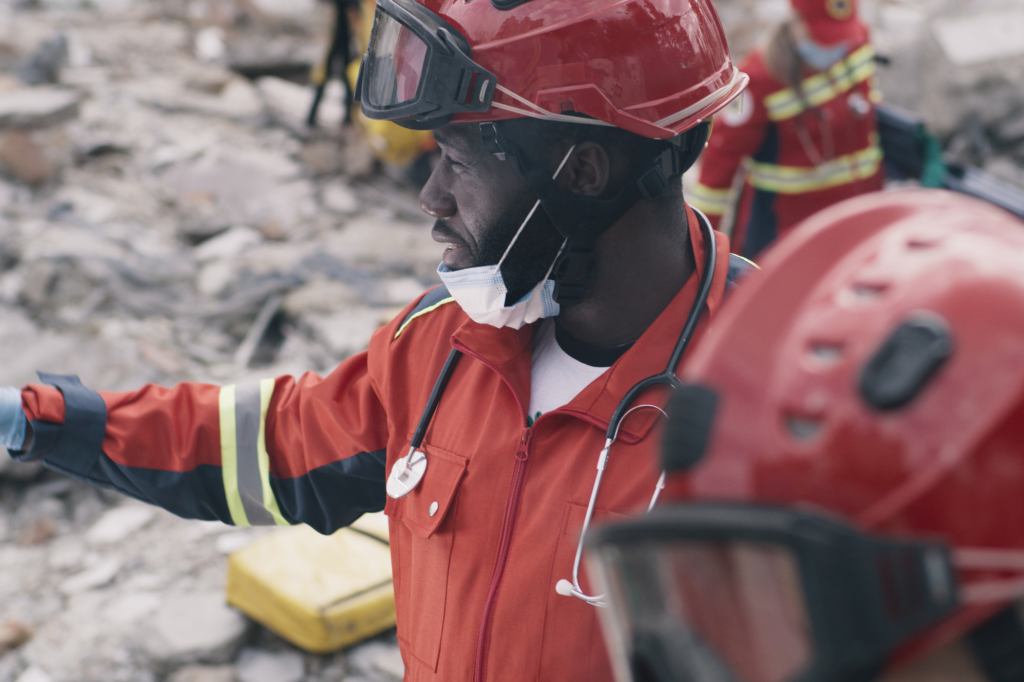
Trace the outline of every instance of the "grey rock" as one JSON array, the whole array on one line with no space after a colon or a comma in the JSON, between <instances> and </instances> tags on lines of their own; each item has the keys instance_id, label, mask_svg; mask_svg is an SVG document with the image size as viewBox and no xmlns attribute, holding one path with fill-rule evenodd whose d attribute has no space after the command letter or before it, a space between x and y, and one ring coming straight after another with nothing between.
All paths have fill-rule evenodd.
<instances>
[{"instance_id":1,"label":"grey rock","mask_svg":"<svg viewBox=\"0 0 1024 682\"><path fill-rule=\"evenodd\" d=\"M236 682L237 679L232 666L212 666L190 665L182 668L167 678L167 682Z\"/></svg>"},{"instance_id":2,"label":"grey rock","mask_svg":"<svg viewBox=\"0 0 1024 682\"><path fill-rule=\"evenodd\" d=\"M119 557L108 557L89 568L72 576L60 584L59 589L62 594L71 595L104 586L111 582L117 576L124 562Z\"/></svg>"},{"instance_id":3,"label":"grey rock","mask_svg":"<svg viewBox=\"0 0 1024 682\"><path fill-rule=\"evenodd\" d=\"M387 680L401 680L404 675L404 664L397 644L386 643L381 641L372 641L352 648L347 653L346 661L351 668L365 676L372 678L378 678L383 674Z\"/></svg>"},{"instance_id":4,"label":"grey rock","mask_svg":"<svg viewBox=\"0 0 1024 682\"><path fill-rule=\"evenodd\" d=\"M270 652L253 649L245 649L234 666L239 682L299 682L305 674L304 660L301 654L294 651Z\"/></svg>"},{"instance_id":5,"label":"grey rock","mask_svg":"<svg viewBox=\"0 0 1024 682\"><path fill-rule=\"evenodd\" d=\"M157 512L154 508L137 504L130 504L110 510L103 515L85 534L85 539L90 543L96 545L103 545L115 543L122 541L138 530L147 525L155 516Z\"/></svg>"},{"instance_id":6,"label":"grey rock","mask_svg":"<svg viewBox=\"0 0 1024 682\"><path fill-rule=\"evenodd\" d=\"M39 667L35 666L30 666L17 678L16 682L52 682L52 678L46 671Z\"/></svg>"},{"instance_id":7,"label":"grey rock","mask_svg":"<svg viewBox=\"0 0 1024 682\"><path fill-rule=\"evenodd\" d=\"M60 79L60 69L68 60L68 41L64 35L58 35L44 41L30 56L18 64L15 70L16 75L24 82L29 85L37 85L47 83L57 83Z\"/></svg>"},{"instance_id":8,"label":"grey rock","mask_svg":"<svg viewBox=\"0 0 1024 682\"><path fill-rule=\"evenodd\" d=\"M37 87L5 91L0 99L0 128L32 129L49 127L74 118L78 115L82 95L74 91L52 87Z\"/></svg>"},{"instance_id":9,"label":"grey rock","mask_svg":"<svg viewBox=\"0 0 1024 682\"><path fill-rule=\"evenodd\" d=\"M231 660L247 632L248 624L243 616L226 605L223 594L218 591L171 596L157 611L142 643L143 649L155 666L168 667L197 662L212 663L224 663Z\"/></svg>"}]
</instances>

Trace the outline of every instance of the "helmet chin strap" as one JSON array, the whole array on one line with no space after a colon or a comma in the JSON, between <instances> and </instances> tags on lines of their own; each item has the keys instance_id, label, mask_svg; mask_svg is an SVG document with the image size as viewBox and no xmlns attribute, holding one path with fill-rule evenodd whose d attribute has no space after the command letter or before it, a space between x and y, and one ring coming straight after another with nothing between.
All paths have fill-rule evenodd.
<instances>
[{"instance_id":1,"label":"helmet chin strap","mask_svg":"<svg viewBox=\"0 0 1024 682\"><path fill-rule=\"evenodd\" d=\"M581 300L593 275L596 240L639 201L658 197L695 161L708 137L710 122L703 122L690 134L685 133L665 141L666 148L652 159L648 168L630 181L613 197L606 199L569 195L563 192L547 169L525 150L501 121L480 123L485 148L500 159L510 161L518 174L526 179L537 195L539 203L566 242L554 267L553 279L557 282L553 298L561 304Z\"/></svg>"}]
</instances>

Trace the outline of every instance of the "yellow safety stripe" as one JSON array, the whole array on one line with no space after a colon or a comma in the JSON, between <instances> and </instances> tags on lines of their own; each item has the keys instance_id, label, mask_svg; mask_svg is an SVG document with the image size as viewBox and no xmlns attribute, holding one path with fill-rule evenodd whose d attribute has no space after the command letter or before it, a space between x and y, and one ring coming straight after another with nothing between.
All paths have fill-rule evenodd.
<instances>
[{"instance_id":1,"label":"yellow safety stripe","mask_svg":"<svg viewBox=\"0 0 1024 682\"><path fill-rule=\"evenodd\" d=\"M868 178L878 172L883 156L882 151L876 143L869 147L856 153L836 158L818 166L804 167L774 165L747 160L746 164L748 172L747 182L754 187L762 190L784 194L798 194L820 190Z\"/></svg>"},{"instance_id":2,"label":"yellow safety stripe","mask_svg":"<svg viewBox=\"0 0 1024 682\"><path fill-rule=\"evenodd\" d=\"M763 101L770 121L779 121L791 118L803 112L809 106L820 106L851 89L872 77L875 73L874 48L869 44L862 47L843 60L829 68L827 72L817 74L806 79L802 82L803 99L791 88L786 88L767 96Z\"/></svg>"},{"instance_id":3,"label":"yellow safety stripe","mask_svg":"<svg viewBox=\"0 0 1024 682\"><path fill-rule=\"evenodd\" d=\"M689 204L706 214L713 215L722 215L729 208L731 189L717 189L698 183L690 191L687 196L687 200Z\"/></svg>"},{"instance_id":4,"label":"yellow safety stripe","mask_svg":"<svg viewBox=\"0 0 1024 682\"><path fill-rule=\"evenodd\" d=\"M237 466L237 452L235 422L235 386L226 386L221 388L219 396L220 437L221 445L221 466L226 498L232 521L237 526L245 526L249 525L238 489Z\"/></svg>"},{"instance_id":5,"label":"yellow safety stripe","mask_svg":"<svg viewBox=\"0 0 1024 682\"><path fill-rule=\"evenodd\" d=\"M413 320L420 316L424 315L444 305L455 301L454 297L449 296L432 305L425 308L417 312L410 316L404 321L395 334L394 339L397 339L409 324Z\"/></svg>"},{"instance_id":6,"label":"yellow safety stripe","mask_svg":"<svg viewBox=\"0 0 1024 682\"><path fill-rule=\"evenodd\" d=\"M282 515L271 485L269 459L266 447L266 418L274 388L274 379L265 379L255 384L222 387L219 396L219 405L222 475L227 503L233 524L240 526L261 525L289 525Z\"/></svg>"}]
</instances>

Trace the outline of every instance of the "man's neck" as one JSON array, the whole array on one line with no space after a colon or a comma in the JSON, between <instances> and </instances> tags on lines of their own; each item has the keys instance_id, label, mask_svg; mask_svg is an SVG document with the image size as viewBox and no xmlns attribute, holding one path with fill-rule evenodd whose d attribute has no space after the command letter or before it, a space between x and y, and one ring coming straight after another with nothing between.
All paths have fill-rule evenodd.
<instances>
[{"instance_id":1,"label":"man's neck","mask_svg":"<svg viewBox=\"0 0 1024 682\"><path fill-rule=\"evenodd\" d=\"M661 314L693 273L695 264L683 198L678 194L653 201L641 201L599 238L595 254L595 275L584 300L563 307L557 323L576 339L598 347L609 348L635 341Z\"/></svg>"}]
</instances>

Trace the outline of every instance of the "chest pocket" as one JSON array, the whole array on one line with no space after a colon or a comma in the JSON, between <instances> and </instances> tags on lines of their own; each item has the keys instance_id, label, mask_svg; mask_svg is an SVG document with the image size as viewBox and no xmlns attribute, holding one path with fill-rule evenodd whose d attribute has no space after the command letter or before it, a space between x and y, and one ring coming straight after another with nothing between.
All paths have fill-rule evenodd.
<instances>
[{"instance_id":1,"label":"chest pocket","mask_svg":"<svg viewBox=\"0 0 1024 682\"><path fill-rule=\"evenodd\" d=\"M394 580L398 613L398 636L404 643L406 649L421 663L436 672L444 620L449 568L454 537L458 489L465 474L467 463L466 458L425 443L422 448L427 457L427 469L419 486L407 496L398 500L388 497L385 510L387 515L403 525L393 537Z\"/></svg>"}]
</instances>

